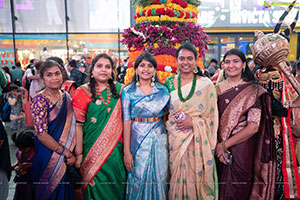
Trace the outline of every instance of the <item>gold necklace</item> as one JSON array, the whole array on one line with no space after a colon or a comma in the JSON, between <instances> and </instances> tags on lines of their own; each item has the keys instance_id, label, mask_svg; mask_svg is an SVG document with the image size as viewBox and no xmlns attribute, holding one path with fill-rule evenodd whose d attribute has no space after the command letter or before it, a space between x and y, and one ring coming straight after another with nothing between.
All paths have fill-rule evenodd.
<instances>
[{"instance_id":1,"label":"gold necklace","mask_svg":"<svg viewBox=\"0 0 300 200\"><path fill-rule=\"evenodd\" d=\"M241 84L243 81L243 79L242 79L236 83L234 84L230 84L227 78L225 81L225 82L229 88L234 88Z\"/></svg>"},{"instance_id":2,"label":"gold necklace","mask_svg":"<svg viewBox=\"0 0 300 200\"><path fill-rule=\"evenodd\" d=\"M60 91L59 90L59 94L57 95L51 95L49 91L47 89L46 91L45 89L44 94L50 101L53 105L57 103L57 105L59 108L62 104L62 95Z\"/></svg>"}]
</instances>

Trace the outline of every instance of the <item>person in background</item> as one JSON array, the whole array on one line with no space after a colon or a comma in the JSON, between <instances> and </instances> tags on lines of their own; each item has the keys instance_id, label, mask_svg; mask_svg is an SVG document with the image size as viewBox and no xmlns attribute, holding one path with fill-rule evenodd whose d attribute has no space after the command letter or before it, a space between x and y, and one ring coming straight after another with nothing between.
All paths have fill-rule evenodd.
<instances>
[{"instance_id":1,"label":"person in background","mask_svg":"<svg viewBox=\"0 0 300 200\"><path fill-rule=\"evenodd\" d=\"M3 71L1 69L0 71L0 121L2 118L2 116L4 103L2 92L4 87L5 88L6 87L8 83L5 75Z\"/></svg>"},{"instance_id":2,"label":"person in background","mask_svg":"<svg viewBox=\"0 0 300 200\"><path fill-rule=\"evenodd\" d=\"M22 106L24 97L24 93L25 93L24 89L14 84L11 84L9 88L8 102L11 107L10 119L11 121L10 128L12 133L18 131L22 130L22 129L26 128L25 119L25 114Z\"/></svg>"},{"instance_id":3,"label":"person in background","mask_svg":"<svg viewBox=\"0 0 300 200\"><path fill-rule=\"evenodd\" d=\"M42 61L40 61L35 64L33 69L30 69L26 70L26 73L29 80L31 81L30 85L29 94L31 97L32 98L42 89L43 85L43 83L42 83L39 71L42 63Z\"/></svg>"},{"instance_id":4,"label":"person in background","mask_svg":"<svg viewBox=\"0 0 300 200\"><path fill-rule=\"evenodd\" d=\"M126 72L125 64L127 63L127 59L125 59L123 64L122 62L120 65L120 66L117 67L117 81L121 83L124 83L124 79Z\"/></svg>"},{"instance_id":5,"label":"person in background","mask_svg":"<svg viewBox=\"0 0 300 200\"><path fill-rule=\"evenodd\" d=\"M2 68L2 69L6 76L8 83L11 83L11 76L10 69L6 66Z\"/></svg>"},{"instance_id":6,"label":"person in background","mask_svg":"<svg viewBox=\"0 0 300 200\"><path fill-rule=\"evenodd\" d=\"M11 80L14 84L16 82L14 81L19 81L20 84L22 81L23 76L25 72L21 67L21 63L19 62L18 62L15 64L16 68L11 71Z\"/></svg>"},{"instance_id":7,"label":"person in background","mask_svg":"<svg viewBox=\"0 0 300 200\"><path fill-rule=\"evenodd\" d=\"M210 61L208 66L207 69L209 73L209 77L212 77L214 74L218 69L218 61L216 59L212 58Z\"/></svg>"},{"instance_id":8,"label":"person in background","mask_svg":"<svg viewBox=\"0 0 300 200\"><path fill-rule=\"evenodd\" d=\"M3 97L4 103L6 103L8 96L8 91L9 93L8 89L11 83L11 76L9 68L6 66L2 68L3 71L6 76L7 82L8 82L6 86L5 87L4 89L3 87Z\"/></svg>"},{"instance_id":9,"label":"person in background","mask_svg":"<svg viewBox=\"0 0 300 200\"><path fill-rule=\"evenodd\" d=\"M69 62L68 69L69 73L70 71L70 76L71 80L75 81L76 82L76 86L78 87L82 85L83 84L86 77L86 74L84 72L85 69L84 64L80 63L78 63L74 60L72 60Z\"/></svg>"},{"instance_id":10,"label":"person in background","mask_svg":"<svg viewBox=\"0 0 300 200\"><path fill-rule=\"evenodd\" d=\"M256 66L253 59L251 58L247 58L246 60L248 64L250 70L253 72Z\"/></svg>"},{"instance_id":11,"label":"person in background","mask_svg":"<svg viewBox=\"0 0 300 200\"><path fill-rule=\"evenodd\" d=\"M10 158L9 145L6 131L1 120L0 121L0 184L1 182L0 189L0 200L6 200L8 196L9 186L8 182L9 182L11 175L11 163Z\"/></svg>"},{"instance_id":12,"label":"person in background","mask_svg":"<svg viewBox=\"0 0 300 200\"><path fill-rule=\"evenodd\" d=\"M17 148L16 155L17 161L16 163L12 165L12 169L16 172L16 177L15 175L14 181L16 184L15 192L14 196L14 200L33 200L35 199L34 195L33 184L33 175L32 166L34 154L34 148L35 136L33 131L29 130L24 130L22 131L13 133L12 136L12 140Z\"/></svg>"}]
</instances>

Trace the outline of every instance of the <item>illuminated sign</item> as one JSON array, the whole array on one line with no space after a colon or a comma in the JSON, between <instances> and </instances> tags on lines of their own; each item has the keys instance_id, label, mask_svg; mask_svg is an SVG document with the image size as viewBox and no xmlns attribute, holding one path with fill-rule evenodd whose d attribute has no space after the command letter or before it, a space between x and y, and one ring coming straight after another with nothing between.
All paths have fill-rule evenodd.
<instances>
[{"instance_id":1,"label":"illuminated sign","mask_svg":"<svg viewBox=\"0 0 300 200\"><path fill-rule=\"evenodd\" d=\"M32 3L31 0L24 0L26 1L22 4L16 4L15 6L16 10L33 10L34 8ZM5 0L0 0L0 8L5 8L4 1Z\"/></svg>"},{"instance_id":2,"label":"illuminated sign","mask_svg":"<svg viewBox=\"0 0 300 200\"><path fill-rule=\"evenodd\" d=\"M201 6L198 7L199 12L198 21L202 26L207 28L218 27L274 27L287 6L287 3L292 1L273 1L255 0L251 1L245 0L201 0ZM294 19L299 8L295 4L295 7L286 18L283 24L289 25ZM300 27L300 23L298 21L297 26Z\"/></svg>"}]
</instances>

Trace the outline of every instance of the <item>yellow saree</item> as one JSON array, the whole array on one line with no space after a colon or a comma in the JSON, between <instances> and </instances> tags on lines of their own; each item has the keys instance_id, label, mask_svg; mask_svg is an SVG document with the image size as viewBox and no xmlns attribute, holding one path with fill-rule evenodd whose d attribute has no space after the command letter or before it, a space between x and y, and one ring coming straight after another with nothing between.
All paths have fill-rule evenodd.
<instances>
[{"instance_id":1,"label":"yellow saree","mask_svg":"<svg viewBox=\"0 0 300 200\"><path fill-rule=\"evenodd\" d=\"M184 102L181 102L178 96L178 92L173 86L174 76L167 78L166 83L170 90L171 99L169 113L169 119L167 122L167 129L169 133L170 167L171 178L170 182L169 199L218 199L218 186L216 168L214 157L214 151L217 140L218 121L217 98L215 88L212 82L207 78L202 77L197 79L196 88L192 98ZM174 115L180 112L183 112L191 117L193 121L193 130L186 132L180 131L176 125ZM190 90L192 83L190 83L180 88L182 89L183 97L186 97Z\"/></svg>"}]
</instances>

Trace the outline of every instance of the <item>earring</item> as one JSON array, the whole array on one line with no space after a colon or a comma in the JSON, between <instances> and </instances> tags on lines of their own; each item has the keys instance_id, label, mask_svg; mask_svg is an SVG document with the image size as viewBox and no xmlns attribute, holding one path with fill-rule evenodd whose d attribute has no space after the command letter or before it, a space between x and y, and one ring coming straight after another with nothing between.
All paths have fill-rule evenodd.
<instances>
[{"instance_id":1,"label":"earring","mask_svg":"<svg viewBox=\"0 0 300 200\"><path fill-rule=\"evenodd\" d=\"M181 73L180 72L179 68L177 66L176 73L177 74Z\"/></svg>"},{"instance_id":2,"label":"earring","mask_svg":"<svg viewBox=\"0 0 300 200\"><path fill-rule=\"evenodd\" d=\"M136 86L139 87L140 85L138 75L136 72L135 76L136 74Z\"/></svg>"},{"instance_id":3,"label":"earring","mask_svg":"<svg viewBox=\"0 0 300 200\"><path fill-rule=\"evenodd\" d=\"M91 78L94 78L93 74L92 73Z\"/></svg>"},{"instance_id":4,"label":"earring","mask_svg":"<svg viewBox=\"0 0 300 200\"><path fill-rule=\"evenodd\" d=\"M154 87L155 85L155 73L152 77L152 80L150 85L152 86L150 87Z\"/></svg>"},{"instance_id":5,"label":"earring","mask_svg":"<svg viewBox=\"0 0 300 200\"><path fill-rule=\"evenodd\" d=\"M198 69L196 65L195 64L193 72L196 74L198 73Z\"/></svg>"},{"instance_id":6,"label":"earring","mask_svg":"<svg viewBox=\"0 0 300 200\"><path fill-rule=\"evenodd\" d=\"M245 68L243 68L242 71L243 74L245 72Z\"/></svg>"}]
</instances>

